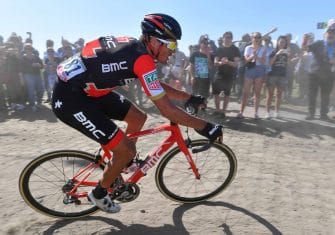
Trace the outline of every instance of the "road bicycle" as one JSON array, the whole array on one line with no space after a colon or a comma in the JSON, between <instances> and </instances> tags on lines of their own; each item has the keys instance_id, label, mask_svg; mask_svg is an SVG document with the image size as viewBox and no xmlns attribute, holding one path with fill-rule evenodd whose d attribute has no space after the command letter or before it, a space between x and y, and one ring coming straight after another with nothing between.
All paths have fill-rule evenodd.
<instances>
[{"instance_id":1,"label":"road bicycle","mask_svg":"<svg viewBox=\"0 0 335 235\"><path fill-rule=\"evenodd\" d=\"M109 188L108 192L111 198L121 203L133 201L138 197L140 190L138 183L142 177L146 175L149 170L157 164L155 175L156 184L160 192L168 198L181 203L194 203L204 201L217 195L227 188L234 178L237 170L237 162L234 152L226 145L218 141L210 142L206 139L199 139L191 140L188 129L186 128L187 139L183 137L180 127L176 124L171 122L127 135L131 139L156 134L162 132L170 132L170 134L147 155L145 159L135 158L139 168L132 173L126 174L122 173ZM46 153L31 161L23 170L19 179L19 188L21 195L26 203L35 210L46 215L59 218L76 218L86 216L100 210L87 199L88 192L95 187L102 174L105 164L113 158L112 153L102 147L94 154L73 150L62 150Z\"/></svg>"}]
</instances>

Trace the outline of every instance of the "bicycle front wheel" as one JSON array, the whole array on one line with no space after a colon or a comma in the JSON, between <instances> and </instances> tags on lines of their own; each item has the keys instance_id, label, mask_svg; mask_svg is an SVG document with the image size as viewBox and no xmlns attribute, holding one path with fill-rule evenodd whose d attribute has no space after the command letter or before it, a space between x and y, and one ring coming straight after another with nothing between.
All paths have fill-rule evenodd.
<instances>
[{"instance_id":1,"label":"bicycle front wheel","mask_svg":"<svg viewBox=\"0 0 335 235\"><path fill-rule=\"evenodd\" d=\"M216 142L214 142L212 146L207 150L195 154L191 154L197 168L200 174L200 179L196 178L188 162L184 153L180 150L178 146L174 148L165 155L157 167L155 180L158 188L162 194L168 198L178 202L187 203L191 203L200 202L211 198L222 192L233 180L237 170L237 161L234 153L227 145ZM209 142L208 140L202 139L192 141L190 148L202 146Z\"/></svg>"},{"instance_id":2,"label":"bicycle front wheel","mask_svg":"<svg viewBox=\"0 0 335 235\"><path fill-rule=\"evenodd\" d=\"M79 151L67 150L62 150L48 153L40 156L29 163L22 172L19 179L19 188L21 195L26 203L35 210L46 215L59 218L78 218L93 213L99 209L91 204L86 197L76 198L69 197L66 193L74 187L70 180L85 167L90 164L94 163L95 157L91 154ZM101 166L92 171L90 176L85 181L97 182L102 175L104 165ZM92 186L79 186L76 191L78 194L87 192L94 187Z\"/></svg>"}]
</instances>

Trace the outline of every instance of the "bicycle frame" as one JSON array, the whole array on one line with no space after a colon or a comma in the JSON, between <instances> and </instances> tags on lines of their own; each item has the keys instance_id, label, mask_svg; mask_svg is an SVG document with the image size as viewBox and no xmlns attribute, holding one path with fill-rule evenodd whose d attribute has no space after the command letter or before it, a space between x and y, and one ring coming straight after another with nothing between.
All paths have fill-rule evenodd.
<instances>
[{"instance_id":1,"label":"bicycle frame","mask_svg":"<svg viewBox=\"0 0 335 235\"><path fill-rule=\"evenodd\" d=\"M156 165L160 158L176 143L184 154L194 174L196 179L200 179L200 175L197 168L187 147L184 140L180 129L178 125L179 124L172 123L168 124L165 124L152 128L144 130L134 133L128 135L129 138L132 139L145 136L150 135L161 132L168 131L172 133L160 143L160 145L152 150L145 159L143 163L124 183L137 183L142 177L146 175L147 171ZM85 181L93 172L96 168L100 167L100 163L108 160L112 160L112 153L107 149L102 146L103 154L101 160L97 163L91 163L78 172L77 174L72 177L72 182L75 182L75 185L69 193L68 191L68 195L77 198L82 197L86 197L87 192L83 193L76 193L78 186L95 186L98 182L89 181ZM110 193L113 189L109 189ZM79 178L83 178L80 181Z\"/></svg>"}]
</instances>

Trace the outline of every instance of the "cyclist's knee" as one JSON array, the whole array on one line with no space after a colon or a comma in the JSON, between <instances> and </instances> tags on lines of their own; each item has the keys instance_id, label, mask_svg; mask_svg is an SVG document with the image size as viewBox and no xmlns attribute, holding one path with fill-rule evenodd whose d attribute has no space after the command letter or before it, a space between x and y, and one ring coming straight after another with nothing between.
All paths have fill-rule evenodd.
<instances>
[{"instance_id":1,"label":"cyclist's knee","mask_svg":"<svg viewBox=\"0 0 335 235\"><path fill-rule=\"evenodd\" d=\"M123 138L120 142L119 142L117 146L110 150L117 156L120 156L131 159L136 155L136 146L134 142L129 139L125 134Z\"/></svg>"},{"instance_id":2,"label":"cyclist's knee","mask_svg":"<svg viewBox=\"0 0 335 235\"><path fill-rule=\"evenodd\" d=\"M122 130L119 130L112 140L104 146L104 149L111 151L117 155L123 156L126 157L131 157L135 156L136 152L136 147L135 143L128 138L124 133Z\"/></svg>"},{"instance_id":3,"label":"cyclist's knee","mask_svg":"<svg viewBox=\"0 0 335 235\"><path fill-rule=\"evenodd\" d=\"M127 115L126 116L124 120L126 122L130 125L138 125L140 126L144 124L147 119L147 114L143 112L143 111L139 109L135 106L131 106L130 110L129 110Z\"/></svg>"}]
</instances>

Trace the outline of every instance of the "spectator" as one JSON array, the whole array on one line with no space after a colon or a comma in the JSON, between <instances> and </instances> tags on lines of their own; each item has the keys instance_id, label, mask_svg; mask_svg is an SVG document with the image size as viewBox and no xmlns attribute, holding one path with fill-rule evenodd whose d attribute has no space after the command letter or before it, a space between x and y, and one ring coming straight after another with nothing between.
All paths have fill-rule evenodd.
<instances>
[{"instance_id":1,"label":"spectator","mask_svg":"<svg viewBox=\"0 0 335 235\"><path fill-rule=\"evenodd\" d=\"M6 109L6 95L4 87L5 79L4 81L5 75L5 65L6 51L4 46L0 46L0 110L2 110Z\"/></svg>"},{"instance_id":2,"label":"spectator","mask_svg":"<svg viewBox=\"0 0 335 235\"><path fill-rule=\"evenodd\" d=\"M244 55L246 63L246 70L244 83L243 87L242 98L241 104L240 111L237 116L237 118L244 118L243 114L249 95L250 89L253 85L254 89L254 118L259 119L258 111L260 99L260 95L263 84L266 71L266 51L262 44L262 35L258 32L256 32L251 35L252 37L252 44L246 47L245 50Z\"/></svg>"},{"instance_id":3,"label":"spectator","mask_svg":"<svg viewBox=\"0 0 335 235\"><path fill-rule=\"evenodd\" d=\"M7 91L8 102L9 106L12 110L19 110L23 109L26 99L25 84L21 77L20 70L21 62L21 58L20 54L18 50L13 43L7 43L6 50L7 48L4 73L5 71L5 83Z\"/></svg>"},{"instance_id":4,"label":"spectator","mask_svg":"<svg viewBox=\"0 0 335 235\"><path fill-rule=\"evenodd\" d=\"M199 44L199 51L195 51L191 54L190 58L190 62L191 66L190 68L192 88L192 93L195 95L201 95L205 97L206 98L208 98L209 94L210 82L209 77L209 73L210 55L208 43L208 39L206 38L201 38Z\"/></svg>"},{"instance_id":5,"label":"spectator","mask_svg":"<svg viewBox=\"0 0 335 235\"><path fill-rule=\"evenodd\" d=\"M232 32L228 31L223 34L222 41L222 46L218 48L215 57L215 64L217 67L217 71L213 85L213 92L216 112L220 113L220 103L221 99L220 94L223 91L224 97L222 112L223 117L225 117L225 113L229 102L231 90L232 88L236 73L236 68L238 64L239 60L241 56L239 50L233 43L233 36Z\"/></svg>"},{"instance_id":6,"label":"spectator","mask_svg":"<svg viewBox=\"0 0 335 235\"><path fill-rule=\"evenodd\" d=\"M85 44L85 40L83 38L79 38L74 44L75 50L76 48L76 53L81 52L81 51Z\"/></svg>"},{"instance_id":7,"label":"spectator","mask_svg":"<svg viewBox=\"0 0 335 235\"><path fill-rule=\"evenodd\" d=\"M170 79L175 80L179 80L184 87L185 81L185 68L188 62L185 54L177 48L175 53L169 58L170 70Z\"/></svg>"},{"instance_id":8,"label":"spectator","mask_svg":"<svg viewBox=\"0 0 335 235\"><path fill-rule=\"evenodd\" d=\"M185 80L185 88L186 92L191 93L192 93L192 79L191 68L191 64L188 58L188 63L186 68L185 69L186 73ZM199 45L190 45L188 49L189 49L189 53L191 56L194 52L199 51L198 46Z\"/></svg>"},{"instance_id":9,"label":"spectator","mask_svg":"<svg viewBox=\"0 0 335 235\"><path fill-rule=\"evenodd\" d=\"M46 41L46 49L50 48L54 49L54 51L55 53L54 52L55 57L59 57L58 53L55 51L54 46L54 41L50 39L49 39L47 40ZM43 61L46 57L47 59L48 54L46 50L43 55Z\"/></svg>"},{"instance_id":10,"label":"spectator","mask_svg":"<svg viewBox=\"0 0 335 235\"><path fill-rule=\"evenodd\" d=\"M73 54L77 53L76 52L76 51L73 47L75 46L67 40L62 37L61 41L62 47L58 48L57 52L58 56L59 57L63 59L69 58L69 55L72 53ZM70 53L70 52L70 48L72 52Z\"/></svg>"},{"instance_id":11,"label":"spectator","mask_svg":"<svg viewBox=\"0 0 335 235\"><path fill-rule=\"evenodd\" d=\"M47 92L47 100L44 102L49 103L51 99L51 90L53 90L49 87L48 74L48 69L45 68L46 64L46 61L48 57L48 54L52 53L49 51L53 50L54 57L57 57L59 61L61 61L60 60L57 53L54 49L54 41L50 39L47 39L46 42L46 50L43 54L44 69L42 74L43 76L44 87Z\"/></svg>"},{"instance_id":12,"label":"spectator","mask_svg":"<svg viewBox=\"0 0 335 235\"><path fill-rule=\"evenodd\" d=\"M57 67L60 62L61 62L59 58L55 56L55 51L52 47L48 47L50 48L47 48L47 56L44 60L44 71L43 75L45 76L45 88L47 92L47 98L46 102L51 102L51 97L53 89L54 86L57 81Z\"/></svg>"},{"instance_id":13,"label":"spectator","mask_svg":"<svg viewBox=\"0 0 335 235\"><path fill-rule=\"evenodd\" d=\"M293 43L292 42L292 34L288 33L286 35L288 43L288 48L290 57L288 62L287 73L287 78L286 76L287 81L285 91L285 98L287 102L291 102L290 101L292 97L292 92L294 81L294 73L296 65L298 62L301 55L301 51L297 44Z\"/></svg>"},{"instance_id":14,"label":"spectator","mask_svg":"<svg viewBox=\"0 0 335 235\"><path fill-rule=\"evenodd\" d=\"M281 100L282 90L284 86L285 82L286 72L289 54L287 48L288 44L286 36L279 36L277 40L277 44L275 50L270 54L270 58L269 65L271 66L271 70L268 75L266 82L267 91L266 106L266 113L265 118L268 119L271 117L270 112L274 91L276 89L275 111L274 116L276 119L279 115L279 109Z\"/></svg>"},{"instance_id":15,"label":"spectator","mask_svg":"<svg viewBox=\"0 0 335 235\"><path fill-rule=\"evenodd\" d=\"M298 62L295 69L295 73L298 85L299 85L299 98L303 100L303 101L307 100L308 94L308 87L310 69L313 58L313 57L312 53L305 50L303 50L301 57ZM312 33L308 33L304 35L304 41L302 44L302 49L305 45L303 44L311 45L314 41L314 34Z\"/></svg>"},{"instance_id":16,"label":"spectator","mask_svg":"<svg viewBox=\"0 0 335 235\"><path fill-rule=\"evenodd\" d=\"M23 77L26 83L27 91L29 106L31 107L32 111L36 111L38 106L40 106L42 101L43 91L43 87L41 75L41 69L43 66L42 60L37 56L33 53L33 48L31 44L27 43L28 44L24 44L24 52L22 58L22 69Z\"/></svg>"},{"instance_id":17,"label":"spectator","mask_svg":"<svg viewBox=\"0 0 335 235\"><path fill-rule=\"evenodd\" d=\"M62 55L63 53L62 60L64 60L70 58L72 55L73 57L74 52L72 47L69 45L63 47L63 51Z\"/></svg>"},{"instance_id":18,"label":"spectator","mask_svg":"<svg viewBox=\"0 0 335 235\"><path fill-rule=\"evenodd\" d=\"M13 32L8 39L8 41L7 42L12 44L14 46L11 48L17 49L19 53L21 52L23 47L22 38L18 37L16 33L14 32Z\"/></svg>"},{"instance_id":19,"label":"spectator","mask_svg":"<svg viewBox=\"0 0 335 235\"><path fill-rule=\"evenodd\" d=\"M271 68L270 61L270 56L273 50L274 50L271 38L272 37L268 36L269 35L263 37L263 45L265 48L267 52L266 53L266 62L267 70L266 68L267 73L270 72Z\"/></svg>"},{"instance_id":20,"label":"spectator","mask_svg":"<svg viewBox=\"0 0 335 235\"><path fill-rule=\"evenodd\" d=\"M32 34L31 32L27 32L28 36L29 37L25 39L25 44L31 44L33 46L33 45ZM37 56L39 56L39 54L38 50L37 50L33 47L33 51L33 53ZM24 53L23 50L22 53Z\"/></svg>"},{"instance_id":21,"label":"spectator","mask_svg":"<svg viewBox=\"0 0 335 235\"><path fill-rule=\"evenodd\" d=\"M311 65L311 68L309 84L309 101L308 114L305 120L310 120L314 119L316 108L316 100L318 92L319 86L320 88L321 105L320 112L320 120L329 120L328 114L330 94L332 89L335 75L335 25L327 28L324 34L324 40L319 40L305 47L313 53L313 61Z\"/></svg>"},{"instance_id":22,"label":"spectator","mask_svg":"<svg viewBox=\"0 0 335 235\"><path fill-rule=\"evenodd\" d=\"M4 40L3 36L0 35L0 47L4 46Z\"/></svg>"},{"instance_id":23,"label":"spectator","mask_svg":"<svg viewBox=\"0 0 335 235\"><path fill-rule=\"evenodd\" d=\"M200 42L204 40L208 42L208 49L206 49L206 53L208 57L209 61L207 62L209 62L208 66L209 72L210 87L212 84L215 72L214 62L214 58L215 52L217 48L214 41L210 39L208 34L203 34L205 35L201 35L198 41L198 45L200 45Z\"/></svg>"},{"instance_id":24,"label":"spectator","mask_svg":"<svg viewBox=\"0 0 335 235\"><path fill-rule=\"evenodd\" d=\"M246 46L249 46L251 43L251 38L249 34L245 34L242 36L242 40L239 42L239 46L238 47L240 52L241 58L240 58L238 67L236 83L237 97L240 99L238 100L239 102L242 95L242 93L245 75L245 69L246 71L245 64L246 63L245 61L244 54Z\"/></svg>"}]
</instances>

